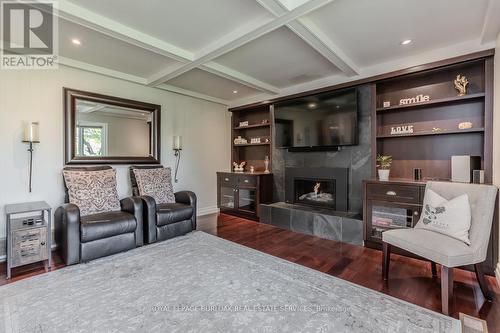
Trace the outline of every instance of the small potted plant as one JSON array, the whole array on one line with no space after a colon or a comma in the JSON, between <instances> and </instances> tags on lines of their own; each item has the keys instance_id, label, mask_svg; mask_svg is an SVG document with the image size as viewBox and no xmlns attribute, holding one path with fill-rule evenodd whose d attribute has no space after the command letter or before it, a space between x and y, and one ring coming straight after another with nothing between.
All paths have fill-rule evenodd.
<instances>
[{"instance_id":1,"label":"small potted plant","mask_svg":"<svg viewBox=\"0 0 500 333\"><path fill-rule=\"evenodd\" d=\"M389 179L390 169L392 162L392 156L388 155L384 155L378 154L376 159L377 163L378 170L379 180L384 181L388 181Z\"/></svg>"}]
</instances>

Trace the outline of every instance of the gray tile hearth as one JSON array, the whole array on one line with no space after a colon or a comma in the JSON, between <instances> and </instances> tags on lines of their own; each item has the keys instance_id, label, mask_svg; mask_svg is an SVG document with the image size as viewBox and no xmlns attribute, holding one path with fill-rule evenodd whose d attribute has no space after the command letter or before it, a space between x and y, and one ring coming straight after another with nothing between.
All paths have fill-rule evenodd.
<instances>
[{"instance_id":1,"label":"gray tile hearth","mask_svg":"<svg viewBox=\"0 0 500 333\"><path fill-rule=\"evenodd\" d=\"M323 238L357 245L363 245L363 223L361 215L341 212L334 212L330 210L290 204L283 202L278 202L269 205L261 204L260 209L261 214L260 219L260 223L270 224L286 230L312 235Z\"/></svg>"},{"instance_id":2,"label":"gray tile hearth","mask_svg":"<svg viewBox=\"0 0 500 333\"><path fill-rule=\"evenodd\" d=\"M342 241L342 217L329 215L317 214L308 214L314 216L314 235L323 238L338 241Z\"/></svg>"},{"instance_id":3,"label":"gray tile hearth","mask_svg":"<svg viewBox=\"0 0 500 333\"><path fill-rule=\"evenodd\" d=\"M312 235L314 235L314 215L300 210L291 210L291 230L297 232Z\"/></svg>"}]
</instances>

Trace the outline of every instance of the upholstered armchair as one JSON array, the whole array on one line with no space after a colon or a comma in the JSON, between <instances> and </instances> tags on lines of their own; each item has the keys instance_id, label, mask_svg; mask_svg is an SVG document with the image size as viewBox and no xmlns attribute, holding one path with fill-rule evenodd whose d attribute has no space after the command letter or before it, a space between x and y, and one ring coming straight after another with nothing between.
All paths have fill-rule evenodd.
<instances>
[{"instance_id":1,"label":"upholstered armchair","mask_svg":"<svg viewBox=\"0 0 500 333\"><path fill-rule=\"evenodd\" d=\"M55 213L55 223L57 230L57 242L61 249L62 257L66 265L70 265L83 262L129 250L143 245L142 201L138 198L131 197L119 200L116 188L115 170L108 166L101 166L97 167L68 167L63 169L65 190L65 204L58 208Z\"/></svg>"},{"instance_id":2,"label":"upholstered armchair","mask_svg":"<svg viewBox=\"0 0 500 333\"><path fill-rule=\"evenodd\" d=\"M385 231L382 235L383 243L383 280L388 280L391 249L392 246L405 250L431 262L432 274L436 276L436 264L441 264L441 284L442 312L447 315L452 314L451 303L453 296L453 268L468 265L473 265L480 288L485 298L491 301L492 297L488 290L481 263L485 261L487 253L496 201L497 187L490 185L468 184L444 182L428 182L426 186L426 198L430 189L446 200L450 200L467 193L470 206L470 224L469 235L470 245L444 234L429 230L418 228Z\"/></svg>"},{"instance_id":3,"label":"upholstered armchair","mask_svg":"<svg viewBox=\"0 0 500 333\"><path fill-rule=\"evenodd\" d=\"M144 242L148 244L164 240L183 235L196 229L196 219L197 199L195 193L188 191L181 191L173 193L169 168L164 168L160 165L153 166L130 166L130 175L133 195L141 198L144 208L144 214L143 218L144 224ZM139 180L134 170L153 170L163 169L165 176L160 180L150 177L143 177ZM161 192L160 196L168 202L156 202L160 200L153 197L151 192Z\"/></svg>"}]
</instances>

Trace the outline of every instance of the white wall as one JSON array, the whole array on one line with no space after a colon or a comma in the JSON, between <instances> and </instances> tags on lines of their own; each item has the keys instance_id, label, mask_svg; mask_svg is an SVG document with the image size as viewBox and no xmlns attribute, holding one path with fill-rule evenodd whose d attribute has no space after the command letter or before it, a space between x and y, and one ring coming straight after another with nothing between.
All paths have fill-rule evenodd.
<instances>
[{"instance_id":1,"label":"white wall","mask_svg":"<svg viewBox=\"0 0 500 333\"><path fill-rule=\"evenodd\" d=\"M199 213L212 212L216 206L216 171L229 171L230 151L230 117L226 107L213 103L87 72L61 66L59 70L32 70L0 71L0 238L4 238L6 233L4 211L4 204L41 200L45 200L54 208L63 203L63 187L61 171L64 165L63 154L63 99L62 88L67 87L162 105L161 124L161 160L164 165L173 167L174 159L172 149L172 135L183 135L183 148L179 174L179 183L173 185L176 190L189 189L198 195ZM29 121L39 121L41 143L36 145L34 156L34 169L33 192L28 194L29 157L26 144L21 143L23 123ZM127 166L116 165L119 196L124 197L131 194Z\"/></svg>"},{"instance_id":2,"label":"white wall","mask_svg":"<svg viewBox=\"0 0 500 333\"><path fill-rule=\"evenodd\" d=\"M496 42L495 58L494 67L495 74L494 75L494 114L493 147L493 183L499 187L500 187L500 32ZM500 263L498 263L497 270L497 277L500 285ZM500 250L500 243L499 245L499 252Z\"/></svg>"}]
</instances>

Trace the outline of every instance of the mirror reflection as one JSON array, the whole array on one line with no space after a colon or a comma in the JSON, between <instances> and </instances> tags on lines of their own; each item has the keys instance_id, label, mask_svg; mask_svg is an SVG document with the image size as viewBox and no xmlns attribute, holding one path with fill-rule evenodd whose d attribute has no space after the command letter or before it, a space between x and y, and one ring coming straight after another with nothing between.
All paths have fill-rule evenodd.
<instances>
[{"instance_id":1,"label":"mirror reflection","mask_svg":"<svg viewBox=\"0 0 500 333\"><path fill-rule=\"evenodd\" d=\"M75 140L76 156L91 157L121 156L140 157L149 157L152 153L152 120L153 114L149 111L130 108L88 100L80 99L76 99L75 103L76 109L75 116Z\"/></svg>"}]
</instances>

